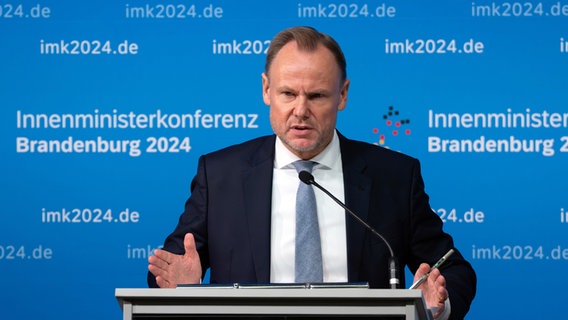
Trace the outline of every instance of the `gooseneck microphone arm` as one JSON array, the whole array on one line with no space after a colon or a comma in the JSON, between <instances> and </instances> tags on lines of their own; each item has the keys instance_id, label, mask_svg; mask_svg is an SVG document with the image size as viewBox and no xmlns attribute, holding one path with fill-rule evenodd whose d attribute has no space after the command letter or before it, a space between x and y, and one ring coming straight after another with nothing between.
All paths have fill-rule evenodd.
<instances>
[{"instance_id":1,"label":"gooseneck microphone arm","mask_svg":"<svg viewBox=\"0 0 568 320\"><path fill-rule=\"evenodd\" d=\"M342 202L338 199L326 189L317 183L314 178L312 174L307 171L300 171L299 174L299 179L304 183L315 186L322 191L327 195L339 205L362 225L368 230L381 239L386 245L390 253L389 263L390 285L392 289L397 289L399 284L398 273L398 265L397 260L391 247L389 243L384 236L379 233L371 226L351 210Z\"/></svg>"}]
</instances>

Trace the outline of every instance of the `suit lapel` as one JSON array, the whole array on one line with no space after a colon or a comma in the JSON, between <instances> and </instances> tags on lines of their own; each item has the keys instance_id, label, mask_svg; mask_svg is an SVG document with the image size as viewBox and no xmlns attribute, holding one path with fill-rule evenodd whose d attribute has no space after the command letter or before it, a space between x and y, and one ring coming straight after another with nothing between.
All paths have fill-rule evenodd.
<instances>
[{"instance_id":1,"label":"suit lapel","mask_svg":"<svg viewBox=\"0 0 568 320\"><path fill-rule=\"evenodd\" d=\"M369 204L371 185L371 179L364 175L364 171L367 165L365 161L360 157L355 157L356 152L352 149L352 144L346 138L339 134L344 175L345 197L346 206L366 222L368 220ZM346 217L348 264L348 277L349 281L358 281L359 277L359 272L363 251L363 246L365 230L349 213L345 213L349 216Z\"/></svg>"},{"instance_id":2,"label":"suit lapel","mask_svg":"<svg viewBox=\"0 0 568 320\"><path fill-rule=\"evenodd\" d=\"M270 281L270 269L271 209L272 189L273 167L275 136L271 136L265 140L258 150L251 157L250 166L244 169L243 174L243 185L245 197L245 212L247 220L248 230L248 238L250 242L257 282L261 283Z\"/></svg>"}]
</instances>

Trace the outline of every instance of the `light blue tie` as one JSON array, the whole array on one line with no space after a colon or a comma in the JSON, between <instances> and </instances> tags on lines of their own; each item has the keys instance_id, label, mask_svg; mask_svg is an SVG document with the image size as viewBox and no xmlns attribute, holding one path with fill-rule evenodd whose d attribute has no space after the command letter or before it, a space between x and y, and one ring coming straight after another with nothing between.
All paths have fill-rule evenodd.
<instances>
[{"instance_id":1,"label":"light blue tie","mask_svg":"<svg viewBox=\"0 0 568 320\"><path fill-rule=\"evenodd\" d=\"M300 181L297 193L296 208L296 229L295 252L295 282L300 283L319 282L323 282L323 274L321 246L316 204L314 191L312 186ZM293 163L298 173L302 171L307 171L311 173L316 162L300 160Z\"/></svg>"}]
</instances>

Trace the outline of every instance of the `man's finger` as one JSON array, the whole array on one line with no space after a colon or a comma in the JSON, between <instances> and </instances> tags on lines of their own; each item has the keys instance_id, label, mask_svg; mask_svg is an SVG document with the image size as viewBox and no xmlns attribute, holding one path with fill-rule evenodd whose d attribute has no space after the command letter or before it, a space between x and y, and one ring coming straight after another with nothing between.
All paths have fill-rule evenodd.
<instances>
[{"instance_id":1,"label":"man's finger","mask_svg":"<svg viewBox=\"0 0 568 320\"><path fill-rule=\"evenodd\" d=\"M186 253L186 254L196 252L196 248L195 241L193 234L189 233L187 233L184 238L184 246Z\"/></svg>"},{"instance_id":2,"label":"man's finger","mask_svg":"<svg viewBox=\"0 0 568 320\"><path fill-rule=\"evenodd\" d=\"M169 264L171 264L172 260L173 254L165 250L160 249L156 249L155 251L154 249L154 256L155 256Z\"/></svg>"},{"instance_id":3,"label":"man's finger","mask_svg":"<svg viewBox=\"0 0 568 320\"><path fill-rule=\"evenodd\" d=\"M422 263L417 270L415 274L415 280L416 280L421 277L425 274L430 271L430 267L428 264L424 263Z\"/></svg>"},{"instance_id":4,"label":"man's finger","mask_svg":"<svg viewBox=\"0 0 568 320\"><path fill-rule=\"evenodd\" d=\"M158 267L162 269L166 268L167 266L171 264L172 256L172 254L166 251L162 250L157 250L154 252L154 256L149 257L148 262L149 260L149 263Z\"/></svg>"},{"instance_id":5,"label":"man's finger","mask_svg":"<svg viewBox=\"0 0 568 320\"><path fill-rule=\"evenodd\" d=\"M171 287L170 284L171 283L167 281L163 278L158 276L157 278L156 276L156 281L159 286L159 287L163 288L167 288Z\"/></svg>"}]
</instances>

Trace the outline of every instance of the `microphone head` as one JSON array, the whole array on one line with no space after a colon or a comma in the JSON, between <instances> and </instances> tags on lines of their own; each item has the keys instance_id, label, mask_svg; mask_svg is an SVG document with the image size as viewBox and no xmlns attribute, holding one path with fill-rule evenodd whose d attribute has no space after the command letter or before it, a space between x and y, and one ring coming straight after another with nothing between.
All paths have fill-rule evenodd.
<instances>
[{"instance_id":1,"label":"microphone head","mask_svg":"<svg viewBox=\"0 0 568 320\"><path fill-rule=\"evenodd\" d=\"M307 171L300 171L299 174L299 179L303 182L309 185L315 182L313 175Z\"/></svg>"}]
</instances>

